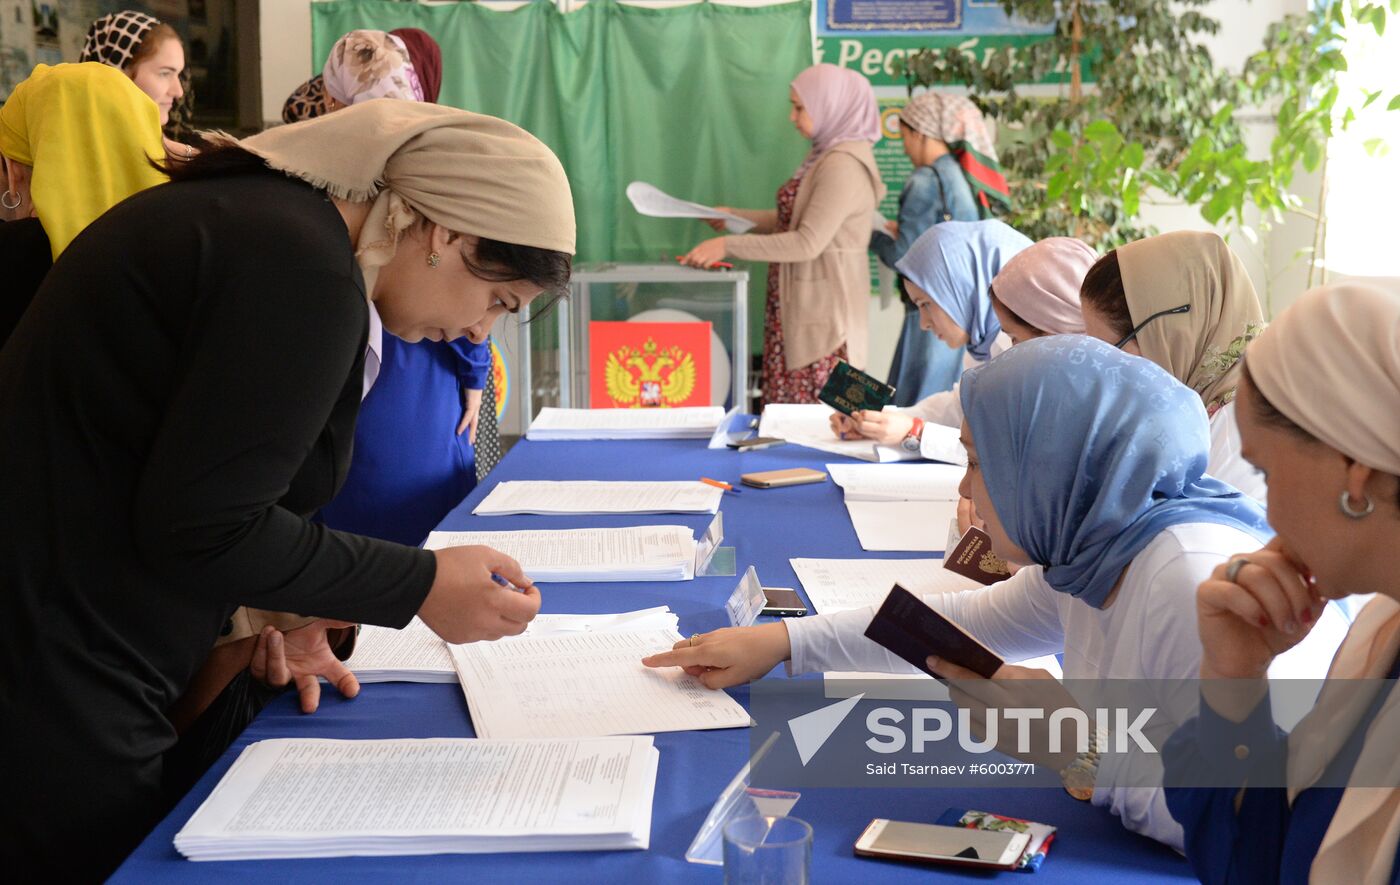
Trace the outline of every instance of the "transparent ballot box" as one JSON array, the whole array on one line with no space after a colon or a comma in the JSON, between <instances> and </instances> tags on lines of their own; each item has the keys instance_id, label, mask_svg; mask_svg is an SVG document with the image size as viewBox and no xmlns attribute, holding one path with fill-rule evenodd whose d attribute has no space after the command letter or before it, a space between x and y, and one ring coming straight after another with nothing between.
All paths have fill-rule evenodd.
<instances>
[{"instance_id":1,"label":"transparent ballot box","mask_svg":"<svg viewBox=\"0 0 1400 885\"><path fill-rule=\"evenodd\" d=\"M601 382L595 359L591 360L592 322L681 323L709 322L709 405L747 406L749 391L748 271L727 269L701 270L673 264L595 264L575 268L570 295L531 322L517 326L512 349L516 351L518 391L529 391L528 397L512 397L522 431L542 406L582 407L613 407L614 401L594 402L593 388ZM647 355L648 364L655 362L652 354ZM689 339L697 341L695 329Z\"/></svg>"}]
</instances>

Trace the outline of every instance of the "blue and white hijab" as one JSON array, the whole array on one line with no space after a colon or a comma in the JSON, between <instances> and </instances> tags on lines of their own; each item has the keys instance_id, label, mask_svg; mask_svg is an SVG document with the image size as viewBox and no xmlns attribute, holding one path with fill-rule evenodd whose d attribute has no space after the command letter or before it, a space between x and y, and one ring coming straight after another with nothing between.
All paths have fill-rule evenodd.
<instances>
[{"instance_id":1,"label":"blue and white hijab","mask_svg":"<svg viewBox=\"0 0 1400 885\"><path fill-rule=\"evenodd\" d=\"M1210 442L1208 422L1200 397L1157 365L1084 335L1061 335L1029 340L963 375L961 401L995 512L1009 538L1043 566L1046 580L1054 588L1100 608L1125 568L1162 530L1177 524L1212 523L1240 528L1265 542L1271 535L1263 510L1250 498L1205 474Z\"/></svg>"},{"instance_id":2,"label":"blue and white hijab","mask_svg":"<svg viewBox=\"0 0 1400 885\"><path fill-rule=\"evenodd\" d=\"M969 335L968 351L979 363L990 359L992 345L1002 330L992 307L989 292L993 279L1013 256L1032 245L1031 240L998 219L970 222L948 221L932 226L915 241L896 265L898 272L918 286Z\"/></svg>"}]
</instances>

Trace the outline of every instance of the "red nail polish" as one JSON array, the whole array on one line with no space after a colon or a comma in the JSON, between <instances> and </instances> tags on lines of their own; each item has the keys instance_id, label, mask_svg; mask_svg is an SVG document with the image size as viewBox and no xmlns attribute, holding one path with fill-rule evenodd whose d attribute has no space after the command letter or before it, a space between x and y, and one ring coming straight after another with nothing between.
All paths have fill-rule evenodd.
<instances>
[{"instance_id":1,"label":"red nail polish","mask_svg":"<svg viewBox=\"0 0 1400 885\"><path fill-rule=\"evenodd\" d=\"M1270 625L1267 616L1261 616L1258 620L1258 625L1262 628L1266 628Z\"/></svg>"},{"instance_id":2,"label":"red nail polish","mask_svg":"<svg viewBox=\"0 0 1400 885\"><path fill-rule=\"evenodd\" d=\"M1301 620L1306 624L1312 623L1314 616L1311 609L1305 609L1301 616Z\"/></svg>"}]
</instances>

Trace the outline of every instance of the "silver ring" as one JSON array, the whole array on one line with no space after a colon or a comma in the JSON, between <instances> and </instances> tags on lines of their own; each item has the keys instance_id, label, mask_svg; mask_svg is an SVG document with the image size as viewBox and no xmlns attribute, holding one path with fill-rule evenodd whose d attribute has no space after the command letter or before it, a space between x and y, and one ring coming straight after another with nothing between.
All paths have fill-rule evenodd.
<instances>
[{"instance_id":1,"label":"silver ring","mask_svg":"<svg viewBox=\"0 0 1400 885\"><path fill-rule=\"evenodd\" d=\"M1251 560L1245 557L1237 557L1229 562L1225 575L1226 579L1231 582L1237 582L1238 573L1245 565L1252 564Z\"/></svg>"},{"instance_id":2,"label":"silver ring","mask_svg":"<svg viewBox=\"0 0 1400 885\"><path fill-rule=\"evenodd\" d=\"M691 647L696 646L697 642L701 634L695 633L689 637L689 643Z\"/></svg>"}]
</instances>

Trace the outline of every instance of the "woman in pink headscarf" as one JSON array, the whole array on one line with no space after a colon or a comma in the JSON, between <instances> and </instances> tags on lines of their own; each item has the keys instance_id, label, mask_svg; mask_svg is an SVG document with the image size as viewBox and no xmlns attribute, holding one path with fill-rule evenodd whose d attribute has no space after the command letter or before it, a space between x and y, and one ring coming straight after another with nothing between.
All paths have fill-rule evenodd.
<instances>
[{"instance_id":1,"label":"woman in pink headscarf","mask_svg":"<svg viewBox=\"0 0 1400 885\"><path fill-rule=\"evenodd\" d=\"M812 141L812 149L787 182L778 190L776 210L723 209L755 222L754 234L715 237L696 246L683 260L694 267L708 267L728 256L769 263L762 384L764 402L813 403L835 364L843 359L858 368L865 368L868 345L868 303L870 287L867 252L872 214L885 192L871 148L879 136L878 108L869 82L857 72L822 63L806 69L791 83L791 121L801 134Z\"/></svg>"}]
</instances>

